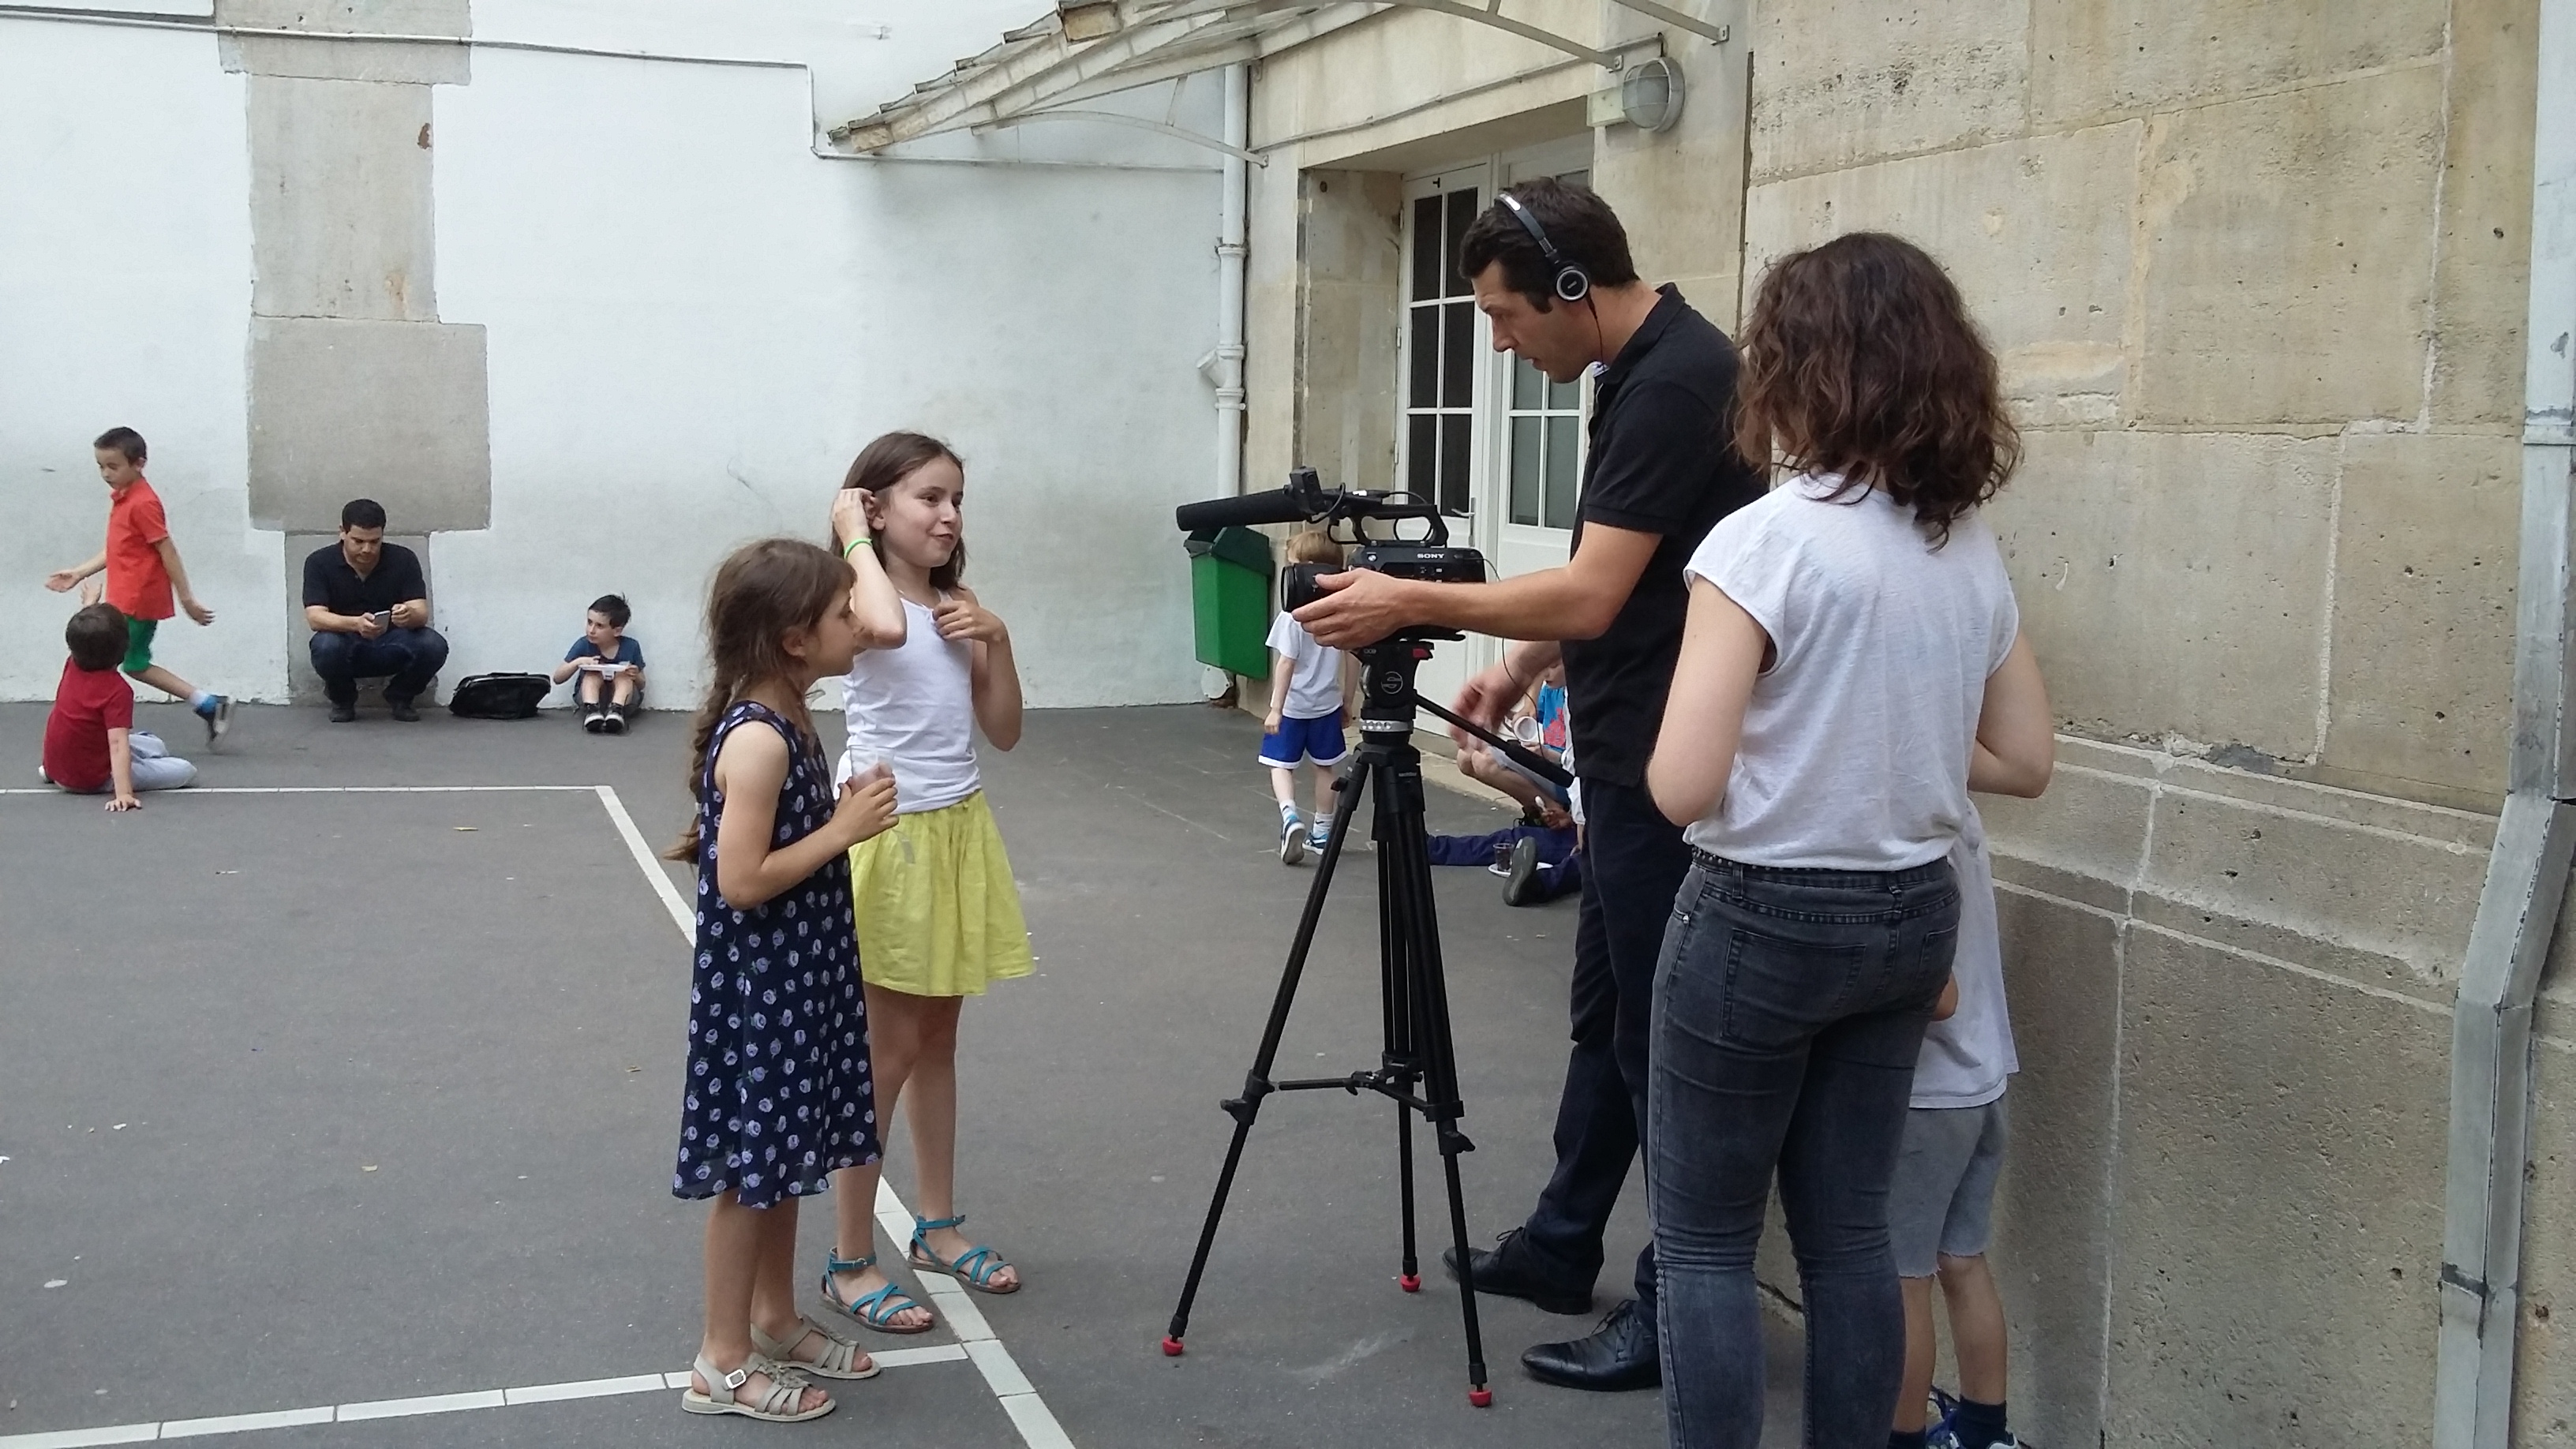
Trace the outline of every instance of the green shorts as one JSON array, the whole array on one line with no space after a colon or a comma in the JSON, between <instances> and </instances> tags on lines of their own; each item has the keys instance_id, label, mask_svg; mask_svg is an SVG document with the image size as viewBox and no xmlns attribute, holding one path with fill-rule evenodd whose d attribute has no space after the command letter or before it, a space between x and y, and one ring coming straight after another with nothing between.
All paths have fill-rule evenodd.
<instances>
[{"instance_id":1,"label":"green shorts","mask_svg":"<svg viewBox=\"0 0 2576 1449\"><path fill-rule=\"evenodd\" d=\"M128 616L127 620L128 644L123 669L127 674L140 675L153 667L151 647L158 621Z\"/></svg>"}]
</instances>

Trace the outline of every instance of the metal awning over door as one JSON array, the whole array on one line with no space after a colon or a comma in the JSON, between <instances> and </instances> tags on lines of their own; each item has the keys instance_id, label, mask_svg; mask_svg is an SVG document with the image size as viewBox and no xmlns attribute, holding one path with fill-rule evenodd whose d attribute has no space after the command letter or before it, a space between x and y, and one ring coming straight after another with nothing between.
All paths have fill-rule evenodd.
<instances>
[{"instance_id":1,"label":"metal awning over door","mask_svg":"<svg viewBox=\"0 0 2576 1449\"><path fill-rule=\"evenodd\" d=\"M1239 148L1128 114L1077 109L1087 100L1265 57L1393 8L1428 11L1506 31L1615 72L1623 67L1627 52L1598 49L1514 16L1504 0L1129 0L1064 0L1053 13L1005 35L1000 43L874 113L831 128L833 143L867 154L910 140L953 131L1017 124L1041 117L1079 118L1145 127L1240 155ZM1613 0L1627 9L1720 43L1730 38L1727 29L1655 0Z\"/></svg>"}]
</instances>

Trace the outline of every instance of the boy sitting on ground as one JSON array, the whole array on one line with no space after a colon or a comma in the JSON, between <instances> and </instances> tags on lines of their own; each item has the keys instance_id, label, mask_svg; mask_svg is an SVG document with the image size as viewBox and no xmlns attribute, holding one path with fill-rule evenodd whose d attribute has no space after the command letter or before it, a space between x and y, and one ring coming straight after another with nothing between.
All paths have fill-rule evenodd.
<instances>
[{"instance_id":1,"label":"boy sitting on ground","mask_svg":"<svg viewBox=\"0 0 2576 1449\"><path fill-rule=\"evenodd\" d=\"M193 782L197 771L189 762L172 757L156 735L132 729L133 692L117 668L128 652L130 636L127 618L113 606L96 602L74 612L64 632L69 655L48 720L43 742L41 778L68 792L93 794L113 789L106 810L118 812L140 809L137 791L182 788Z\"/></svg>"},{"instance_id":2,"label":"boy sitting on ground","mask_svg":"<svg viewBox=\"0 0 2576 1449\"><path fill-rule=\"evenodd\" d=\"M2018 1066L2006 1003L1992 869L1980 822L1972 810L1951 856L1962 901L1951 982L1920 1049L1909 1114L1889 1195L1890 1238L1902 1287L1906 1329L1905 1375L1889 1440L1890 1449L2012 1449L2016 1442L2006 1425L2007 1350L2005 1313L1987 1260L1992 1198L2007 1139L2005 1089ZM1937 1275L1947 1312L1961 1391L1935 1424L1928 1413L1936 1350L1931 1287Z\"/></svg>"},{"instance_id":3,"label":"boy sitting on ground","mask_svg":"<svg viewBox=\"0 0 2576 1449\"><path fill-rule=\"evenodd\" d=\"M1453 866L1486 865L1492 873L1506 877L1504 900L1508 906L1539 905L1578 890L1581 879L1580 837L1571 790L1533 774L1477 741L1462 747L1456 760L1461 773L1502 793L1523 807L1522 821L1504 830L1476 836L1433 836L1429 838L1430 864ZM1571 769L1562 665L1547 670L1525 701L1527 708L1511 720L1511 731L1522 744Z\"/></svg>"},{"instance_id":4,"label":"boy sitting on ground","mask_svg":"<svg viewBox=\"0 0 2576 1449\"><path fill-rule=\"evenodd\" d=\"M624 734L628 719L639 704L644 678L644 657L639 642L623 634L632 612L622 596L611 594L600 597L589 607L583 636L571 646L552 676L556 684L575 678L575 706L585 728L590 733Z\"/></svg>"}]
</instances>

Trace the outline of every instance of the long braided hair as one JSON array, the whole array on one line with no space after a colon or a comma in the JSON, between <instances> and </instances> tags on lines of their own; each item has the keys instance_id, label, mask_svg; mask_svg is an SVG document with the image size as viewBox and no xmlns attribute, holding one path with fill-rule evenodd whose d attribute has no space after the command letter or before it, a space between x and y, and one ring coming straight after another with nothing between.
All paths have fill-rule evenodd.
<instances>
[{"instance_id":1,"label":"long braided hair","mask_svg":"<svg viewBox=\"0 0 2576 1449\"><path fill-rule=\"evenodd\" d=\"M796 664L782 643L789 630L810 628L849 597L852 581L848 566L827 550L797 538L768 538L742 546L718 566L709 591L706 626L711 666L706 695L695 720L689 756L691 797L703 807L708 776L707 750L727 710L747 690L769 681L794 680ZM694 862L701 846L700 811L693 811L688 829L665 858ZM819 748L799 687L790 691L797 699L793 721L810 747Z\"/></svg>"}]
</instances>

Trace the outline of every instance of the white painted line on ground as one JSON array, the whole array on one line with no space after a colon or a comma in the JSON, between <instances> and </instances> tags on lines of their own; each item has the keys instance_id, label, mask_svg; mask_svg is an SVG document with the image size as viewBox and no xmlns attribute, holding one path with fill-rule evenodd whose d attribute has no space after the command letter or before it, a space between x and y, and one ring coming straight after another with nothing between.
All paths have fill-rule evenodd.
<instances>
[{"instance_id":1,"label":"white painted line on ground","mask_svg":"<svg viewBox=\"0 0 2576 1449\"><path fill-rule=\"evenodd\" d=\"M1036 1390L997 1339L984 1339L963 1344L964 1350L999 1396L1032 1394Z\"/></svg>"},{"instance_id":2,"label":"white painted line on ground","mask_svg":"<svg viewBox=\"0 0 2576 1449\"><path fill-rule=\"evenodd\" d=\"M644 1375L512 1388L502 1391L506 1403L511 1406L565 1401L662 1390L667 1386L665 1374Z\"/></svg>"},{"instance_id":3,"label":"white painted line on ground","mask_svg":"<svg viewBox=\"0 0 2576 1449\"><path fill-rule=\"evenodd\" d=\"M933 1363L966 1361L971 1357L968 1348L964 1344L951 1343L918 1348L885 1350L872 1353L870 1357L880 1368L891 1368Z\"/></svg>"},{"instance_id":4,"label":"white painted line on ground","mask_svg":"<svg viewBox=\"0 0 2576 1449\"><path fill-rule=\"evenodd\" d=\"M507 1406L504 1390L494 1389L451 1394L365 1402L336 1406L336 1420L346 1422L435 1414Z\"/></svg>"},{"instance_id":5,"label":"white painted line on ground","mask_svg":"<svg viewBox=\"0 0 2576 1449\"><path fill-rule=\"evenodd\" d=\"M1072 1442L1038 1394L1003 1395L1000 1402L1030 1449L1074 1449Z\"/></svg>"},{"instance_id":6,"label":"white painted line on ground","mask_svg":"<svg viewBox=\"0 0 2576 1449\"><path fill-rule=\"evenodd\" d=\"M613 787L602 784L594 789L634 860L653 886L682 934L694 941L694 911L662 866L657 856L638 828Z\"/></svg>"},{"instance_id":7,"label":"white painted line on ground","mask_svg":"<svg viewBox=\"0 0 2576 1449\"><path fill-rule=\"evenodd\" d=\"M161 1440L239 1433L333 1422L334 1410L330 1405L306 1409L165 1422L160 1425Z\"/></svg>"},{"instance_id":8,"label":"white painted line on ground","mask_svg":"<svg viewBox=\"0 0 2576 1449\"><path fill-rule=\"evenodd\" d=\"M0 1437L0 1445L10 1449L82 1449L86 1446L115 1445L150 1441L157 1438L161 1425L157 1424L114 1426L98 1429L50 1432Z\"/></svg>"}]
</instances>

